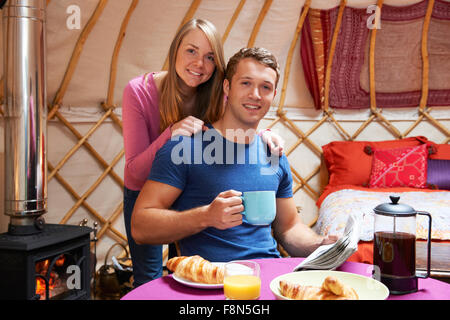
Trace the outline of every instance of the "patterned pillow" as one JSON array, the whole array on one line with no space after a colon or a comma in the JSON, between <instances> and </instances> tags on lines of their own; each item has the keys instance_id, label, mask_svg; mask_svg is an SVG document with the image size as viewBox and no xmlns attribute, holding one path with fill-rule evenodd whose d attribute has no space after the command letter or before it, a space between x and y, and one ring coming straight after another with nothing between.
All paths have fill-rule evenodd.
<instances>
[{"instance_id":1,"label":"patterned pillow","mask_svg":"<svg viewBox=\"0 0 450 320\"><path fill-rule=\"evenodd\" d=\"M450 160L446 160L428 159L427 178L427 184L434 186L439 189L450 190Z\"/></svg>"},{"instance_id":2,"label":"patterned pillow","mask_svg":"<svg viewBox=\"0 0 450 320\"><path fill-rule=\"evenodd\" d=\"M428 153L426 144L418 146L390 149L375 150L373 156L372 168L369 183L369 187L404 187L425 188L427 180L427 161Z\"/></svg>"},{"instance_id":3,"label":"patterned pillow","mask_svg":"<svg viewBox=\"0 0 450 320\"><path fill-rule=\"evenodd\" d=\"M322 146L323 154L329 177L329 186L335 186L349 184L351 185L368 186L370 177L373 159L373 153L368 153L364 150L369 146L371 151L378 149L386 149L410 147L417 146L428 142L428 138L421 136L416 136L397 140L375 141L334 141Z\"/></svg>"}]
</instances>

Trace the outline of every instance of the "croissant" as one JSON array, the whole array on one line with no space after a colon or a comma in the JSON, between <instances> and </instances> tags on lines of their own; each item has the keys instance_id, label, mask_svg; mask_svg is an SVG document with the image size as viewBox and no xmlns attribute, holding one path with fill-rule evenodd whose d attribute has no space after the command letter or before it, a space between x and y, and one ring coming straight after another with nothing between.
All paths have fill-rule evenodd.
<instances>
[{"instance_id":1,"label":"croissant","mask_svg":"<svg viewBox=\"0 0 450 320\"><path fill-rule=\"evenodd\" d=\"M312 286L303 286L299 284L295 284L281 280L279 284L280 284L280 290L282 295L288 298L296 300L322 300L322 294L323 290L321 288Z\"/></svg>"},{"instance_id":2,"label":"croissant","mask_svg":"<svg viewBox=\"0 0 450 320\"><path fill-rule=\"evenodd\" d=\"M294 284L286 281L280 280L280 290L282 295L288 298L296 300L357 300L358 296L354 289L344 284L337 279L333 277L329 276L323 281L322 287L308 286L303 286L299 284Z\"/></svg>"},{"instance_id":3,"label":"croissant","mask_svg":"<svg viewBox=\"0 0 450 320\"><path fill-rule=\"evenodd\" d=\"M359 298L355 290L352 288L344 284L339 280L335 277L329 276L324 281L322 285L322 289L326 290L333 293L334 294L341 297L340 299L356 300Z\"/></svg>"},{"instance_id":4,"label":"croissant","mask_svg":"<svg viewBox=\"0 0 450 320\"><path fill-rule=\"evenodd\" d=\"M217 266L197 255L187 257L185 256L175 257L168 260L166 265L169 270L175 273L176 275L188 280L201 283L214 284L218 284L223 283L224 273L224 268L220 266Z\"/></svg>"}]
</instances>

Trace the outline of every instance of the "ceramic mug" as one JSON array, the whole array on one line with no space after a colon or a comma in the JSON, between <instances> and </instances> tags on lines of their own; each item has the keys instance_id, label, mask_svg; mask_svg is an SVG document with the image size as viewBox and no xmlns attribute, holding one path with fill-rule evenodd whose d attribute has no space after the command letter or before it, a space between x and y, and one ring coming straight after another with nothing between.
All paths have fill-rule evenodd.
<instances>
[{"instance_id":1,"label":"ceramic mug","mask_svg":"<svg viewBox=\"0 0 450 320\"><path fill-rule=\"evenodd\" d=\"M241 197L244 210L241 214L244 215L248 223L255 225L270 225L274 219L276 214L276 206L275 191L249 191L243 193Z\"/></svg>"}]
</instances>

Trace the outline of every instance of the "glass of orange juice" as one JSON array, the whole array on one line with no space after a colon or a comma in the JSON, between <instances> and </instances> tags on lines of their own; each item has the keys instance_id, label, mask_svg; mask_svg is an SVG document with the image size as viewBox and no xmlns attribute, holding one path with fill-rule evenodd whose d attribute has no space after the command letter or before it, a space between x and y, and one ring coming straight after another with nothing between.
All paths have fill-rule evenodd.
<instances>
[{"instance_id":1,"label":"glass of orange juice","mask_svg":"<svg viewBox=\"0 0 450 320\"><path fill-rule=\"evenodd\" d=\"M226 298L232 300L255 300L259 298L260 294L261 285L260 272L260 268L259 264L253 261L241 260L239 261L232 261L225 264L224 277L224 293Z\"/></svg>"}]
</instances>

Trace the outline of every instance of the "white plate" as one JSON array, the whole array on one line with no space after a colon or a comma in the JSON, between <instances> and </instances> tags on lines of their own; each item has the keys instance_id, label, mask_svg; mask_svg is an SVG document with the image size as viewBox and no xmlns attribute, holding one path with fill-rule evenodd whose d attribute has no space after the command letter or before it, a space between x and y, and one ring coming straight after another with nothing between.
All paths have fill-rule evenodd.
<instances>
[{"instance_id":1,"label":"white plate","mask_svg":"<svg viewBox=\"0 0 450 320\"><path fill-rule=\"evenodd\" d=\"M191 287L203 289L218 289L223 288L223 284L210 284L195 282L192 281L176 275L173 272L172 276L174 280L184 285ZM220 262L212 262L212 264L219 266L222 266L226 263Z\"/></svg>"},{"instance_id":2,"label":"white plate","mask_svg":"<svg viewBox=\"0 0 450 320\"><path fill-rule=\"evenodd\" d=\"M360 275L346 272L322 270L318 271L305 271L288 273L277 277L272 280L270 284L270 288L277 298L283 300L291 300L280 293L279 280L285 280L297 284L321 287L324 280L327 276L333 276L335 277L345 284L353 288L356 292L360 300L385 300L389 295L389 290L384 284L374 279Z\"/></svg>"}]
</instances>

